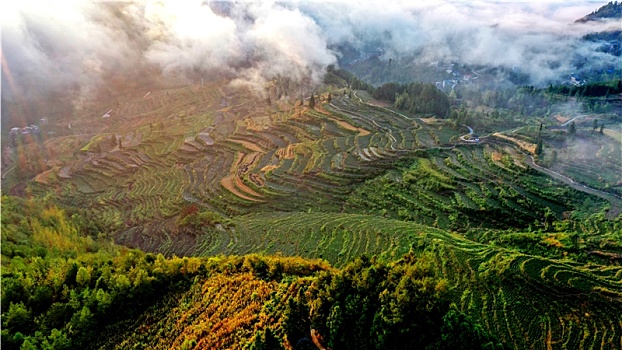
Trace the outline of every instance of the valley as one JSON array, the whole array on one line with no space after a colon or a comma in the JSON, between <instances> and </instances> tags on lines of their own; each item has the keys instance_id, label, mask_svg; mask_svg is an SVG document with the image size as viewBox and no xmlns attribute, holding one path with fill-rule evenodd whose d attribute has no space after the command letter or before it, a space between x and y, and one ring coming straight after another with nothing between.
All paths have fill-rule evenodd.
<instances>
[{"instance_id":1,"label":"valley","mask_svg":"<svg viewBox=\"0 0 622 350\"><path fill-rule=\"evenodd\" d=\"M622 5L614 1L585 16L589 3L344 3L161 2L7 5L3 20L1 178L1 346L6 349L244 349L249 350L382 349L471 350L542 349L622 349L622 89L617 22Z\"/></svg>"}]
</instances>

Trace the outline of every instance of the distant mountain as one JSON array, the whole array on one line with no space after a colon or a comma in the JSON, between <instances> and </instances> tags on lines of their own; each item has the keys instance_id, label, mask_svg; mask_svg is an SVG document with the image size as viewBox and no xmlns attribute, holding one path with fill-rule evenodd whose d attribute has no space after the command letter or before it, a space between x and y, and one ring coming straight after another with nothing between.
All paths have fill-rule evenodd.
<instances>
[{"instance_id":1,"label":"distant mountain","mask_svg":"<svg viewBox=\"0 0 622 350\"><path fill-rule=\"evenodd\" d=\"M615 56L619 56L622 55L622 48L621 44L622 40L622 30L607 30L609 31L597 32L588 34L583 37L586 40L593 42L599 42L603 45L596 50L598 51L608 53ZM622 19L622 3L616 2L610 2L588 15L576 21L576 23L583 23L605 19L614 18Z\"/></svg>"},{"instance_id":2,"label":"distant mountain","mask_svg":"<svg viewBox=\"0 0 622 350\"><path fill-rule=\"evenodd\" d=\"M616 2L610 2L591 13L576 21L578 23L582 23L590 21L594 21L602 19L611 18L622 18L622 3Z\"/></svg>"}]
</instances>

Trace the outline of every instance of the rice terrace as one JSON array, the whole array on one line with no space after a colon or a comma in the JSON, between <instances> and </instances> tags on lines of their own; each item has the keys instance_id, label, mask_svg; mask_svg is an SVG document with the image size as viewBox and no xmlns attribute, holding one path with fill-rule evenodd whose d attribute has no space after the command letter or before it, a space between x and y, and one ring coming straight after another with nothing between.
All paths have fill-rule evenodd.
<instances>
[{"instance_id":1,"label":"rice terrace","mask_svg":"<svg viewBox=\"0 0 622 350\"><path fill-rule=\"evenodd\" d=\"M567 4L437 3L433 4L328 2L275 3L191 2L180 4L165 1L7 6L2 65L2 348L21 349L622 349L622 78L619 25L622 4ZM492 50L491 57L462 43L464 30ZM440 15L453 20L456 30L438 29ZM510 37L516 43L512 51L503 45ZM97 38L108 50L99 49L89 38ZM417 41L418 35L430 35L429 42ZM64 29L69 35L64 42L57 34Z\"/></svg>"}]
</instances>

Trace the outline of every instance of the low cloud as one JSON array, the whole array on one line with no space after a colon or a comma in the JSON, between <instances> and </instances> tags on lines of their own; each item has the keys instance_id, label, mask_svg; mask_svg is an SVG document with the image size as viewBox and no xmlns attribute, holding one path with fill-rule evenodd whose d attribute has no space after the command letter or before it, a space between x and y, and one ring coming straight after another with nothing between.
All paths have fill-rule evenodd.
<instances>
[{"instance_id":1,"label":"low cloud","mask_svg":"<svg viewBox=\"0 0 622 350\"><path fill-rule=\"evenodd\" d=\"M577 19L599 7L600 3L567 4L561 3L471 2L283 2L209 2L190 0L186 1L151 1L135 3L64 1L4 5L2 17L3 99L21 98L61 89L82 92L83 96L112 77L138 75L146 69L156 69L166 76L180 77L194 81L201 78L225 78L260 90L266 81L281 76L312 85L319 83L327 66L344 58L338 48L346 44L360 50L379 46L384 50L381 59L409 58L424 61L446 60L468 64L510 68L518 66L536 84L544 84L570 72L578 56L591 63L606 64L615 62L613 57L594 51L595 44L582 41L581 37L588 33L619 27L619 23L610 21L573 23Z\"/></svg>"}]
</instances>

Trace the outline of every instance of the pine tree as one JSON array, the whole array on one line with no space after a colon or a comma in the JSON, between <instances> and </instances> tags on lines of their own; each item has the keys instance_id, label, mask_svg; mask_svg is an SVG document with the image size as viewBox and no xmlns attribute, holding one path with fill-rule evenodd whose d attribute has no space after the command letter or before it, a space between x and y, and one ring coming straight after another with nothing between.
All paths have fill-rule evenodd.
<instances>
[{"instance_id":1,"label":"pine tree","mask_svg":"<svg viewBox=\"0 0 622 350\"><path fill-rule=\"evenodd\" d=\"M537 141L537 144L535 150L535 154L539 156L543 153L543 150L542 139L539 137Z\"/></svg>"},{"instance_id":2,"label":"pine tree","mask_svg":"<svg viewBox=\"0 0 622 350\"><path fill-rule=\"evenodd\" d=\"M599 120L595 119L593 121L593 128L592 132L595 132L596 128L597 130L598 125L598 121Z\"/></svg>"},{"instance_id":3,"label":"pine tree","mask_svg":"<svg viewBox=\"0 0 622 350\"><path fill-rule=\"evenodd\" d=\"M315 99L313 94L312 94L310 99L309 102L309 107L312 109L314 109L315 105Z\"/></svg>"},{"instance_id":4,"label":"pine tree","mask_svg":"<svg viewBox=\"0 0 622 350\"><path fill-rule=\"evenodd\" d=\"M601 124L599 132L601 133L599 134L604 134L604 124L605 123Z\"/></svg>"},{"instance_id":5,"label":"pine tree","mask_svg":"<svg viewBox=\"0 0 622 350\"><path fill-rule=\"evenodd\" d=\"M332 100L332 97L330 91L327 96L327 102L330 104Z\"/></svg>"}]
</instances>

